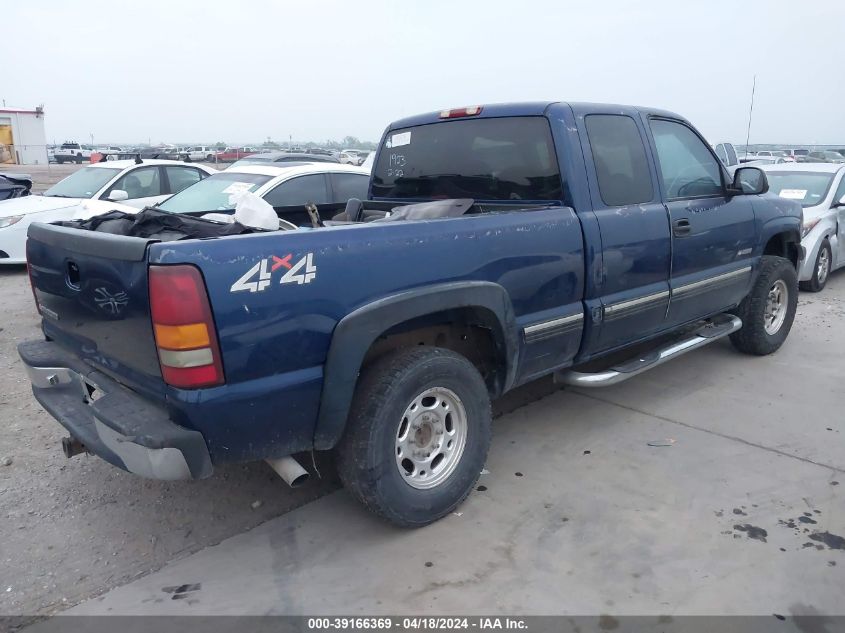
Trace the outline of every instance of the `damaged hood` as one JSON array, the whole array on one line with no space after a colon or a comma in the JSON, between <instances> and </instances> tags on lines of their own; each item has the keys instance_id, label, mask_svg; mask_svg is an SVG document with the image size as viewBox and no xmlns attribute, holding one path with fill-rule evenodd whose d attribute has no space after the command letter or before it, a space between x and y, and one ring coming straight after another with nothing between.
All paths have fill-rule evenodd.
<instances>
[{"instance_id":1,"label":"damaged hood","mask_svg":"<svg viewBox=\"0 0 845 633\"><path fill-rule=\"evenodd\" d=\"M0 201L0 218L52 211L66 210L66 219L85 219L114 210L118 210L127 213L137 213L139 209L126 205L105 200L52 197L36 195ZM65 217L63 213L60 217Z\"/></svg>"},{"instance_id":2,"label":"damaged hood","mask_svg":"<svg viewBox=\"0 0 845 633\"><path fill-rule=\"evenodd\" d=\"M84 200L75 198L71 198L49 197L37 195L32 195L23 197L0 201L0 218L43 212L78 206Z\"/></svg>"}]
</instances>

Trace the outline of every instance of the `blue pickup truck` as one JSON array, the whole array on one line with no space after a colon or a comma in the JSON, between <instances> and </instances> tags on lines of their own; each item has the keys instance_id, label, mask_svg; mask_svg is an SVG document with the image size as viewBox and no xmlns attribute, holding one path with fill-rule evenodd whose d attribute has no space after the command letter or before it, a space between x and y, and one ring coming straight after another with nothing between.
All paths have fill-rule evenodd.
<instances>
[{"instance_id":1,"label":"blue pickup truck","mask_svg":"<svg viewBox=\"0 0 845 633\"><path fill-rule=\"evenodd\" d=\"M389 125L380 143L366 201L351 200L343 207L276 208L290 229L215 236L146 237L84 226L31 225L27 248L30 276L46 339L18 346L38 402L70 432L63 445L68 456L87 451L135 474L162 479L203 478L221 463L266 460L291 484L304 478L293 454L333 450L343 484L372 511L400 526L422 526L448 514L468 495L483 468L491 440L491 401L518 385L552 373L560 383L589 389L616 383L724 336L741 352L757 355L775 353L788 335L796 312L802 214L798 203L771 195L763 171L743 166L731 177L701 135L684 118L666 111L628 106L547 102L470 107L414 116Z\"/></svg>"}]
</instances>

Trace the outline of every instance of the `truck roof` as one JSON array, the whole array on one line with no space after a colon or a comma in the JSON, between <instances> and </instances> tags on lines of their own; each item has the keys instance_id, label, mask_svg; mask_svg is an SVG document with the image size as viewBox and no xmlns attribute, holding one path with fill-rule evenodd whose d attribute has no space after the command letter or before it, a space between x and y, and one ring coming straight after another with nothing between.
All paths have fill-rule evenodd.
<instances>
[{"instance_id":1,"label":"truck roof","mask_svg":"<svg viewBox=\"0 0 845 633\"><path fill-rule=\"evenodd\" d=\"M599 109L604 110L617 108L628 111L634 109L641 112L685 120L684 117L670 111L647 107L601 103L579 102L538 101L530 102L501 103L497 104L481 104L481 113L471 118L486 118L520 116L541 116L547 113L548 108L554 105L568 105L574 109ZM389 130L410 127L443 121L440 117L442 110L407 117L396 121L387 126Z\"/></svg>"}]
</instances>

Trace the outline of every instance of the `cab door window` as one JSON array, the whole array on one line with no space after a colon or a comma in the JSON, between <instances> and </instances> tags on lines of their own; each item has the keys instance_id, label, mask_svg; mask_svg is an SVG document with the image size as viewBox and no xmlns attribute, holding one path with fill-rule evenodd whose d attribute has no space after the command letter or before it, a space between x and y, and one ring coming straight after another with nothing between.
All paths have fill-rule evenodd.
<instances>
[{"instance_id":1,"label":"cab door window","mask_svg":"<svg viewBox=\"0 0 845 633\"><path fill-rule=\"evenodd\" d=\"M653 119L650 123L654 140L664 192L667 200L689 198L722 196L724 193L719 162L707 146L691 129L679 122L661 119Z\"/></svg>"},{"instance_id":2,"label":"cab door window","mask_svg":"<svg viewBox=\"0 0 845 633\"><path fill-rule=\"evenodd\" d=\"M151 166L147 167L141 167L133 170L121 177L104 195L106 198L112 190L122 190L126 191L128 195L128 199L133 199L151 197L163 195L159 170L158 166Z\"/></svg>"}]
</instances>

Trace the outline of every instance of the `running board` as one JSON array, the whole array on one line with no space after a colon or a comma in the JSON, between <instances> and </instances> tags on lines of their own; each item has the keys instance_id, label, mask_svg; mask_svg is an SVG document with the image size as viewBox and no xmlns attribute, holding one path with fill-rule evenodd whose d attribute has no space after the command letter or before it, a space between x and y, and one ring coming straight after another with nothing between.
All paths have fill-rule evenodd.
<instances>
[{"instance_id":1,"label":"running board","mask_svg":"<svg viewBox=\"0 0 845 633\"><path fill-rule=\"evenodd\" d=\"M555 375L555 382L567 385L592 388L614 385L662 364L667 361L704 346L739 330L742 326L741 320L734 315L722 314L708 320L688 336L665 346L602 371L594 373L587 373L570 370L559 371Z\"/></svg>"}]
</instances>

